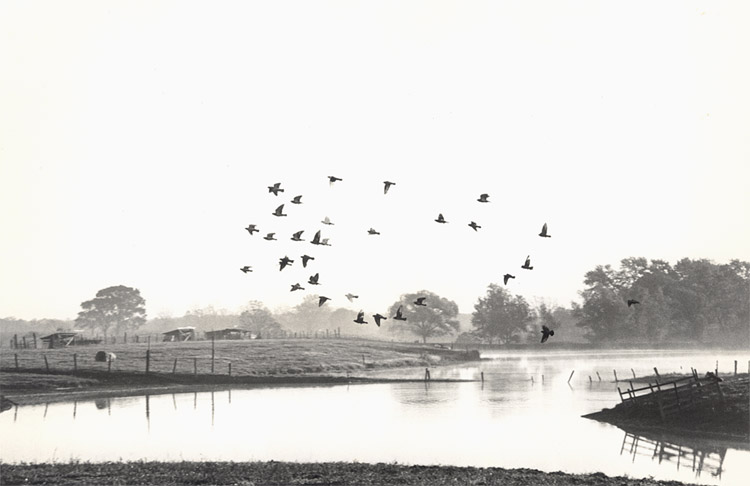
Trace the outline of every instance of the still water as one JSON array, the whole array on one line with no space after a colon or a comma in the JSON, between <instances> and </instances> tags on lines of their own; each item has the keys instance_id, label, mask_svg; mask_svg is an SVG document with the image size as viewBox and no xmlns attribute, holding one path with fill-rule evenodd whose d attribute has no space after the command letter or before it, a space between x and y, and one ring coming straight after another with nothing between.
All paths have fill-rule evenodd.
<instances>
[{"instance_id":1,"label":"still water","mask_svg":"<svg viewBox=\"0 0 750 486\"><path fill-rule=\"evenodd\" d=\"M724 485L746 484L750 474L750 444L691 439L679 440L631 435L616 427L582 418L584 414L615 405L619 400L614 381L614 369L621 380L653 373L655 365L660 373L688 371L692 365L702 373L715 367L718 358L720 371L729 372L735 359L747 366L750 352L616 351L601 353L563 351L550 353L484 352L482 362L455 367L431 369L432 378L479 378L483 372L485 382L441 383L408 383L243 389L117 398L18 407L0 415L0 459L5 462L145 460L296 461L345 461L492 466L578 473L591 472ZM372 375L421 378L425 370L380 371Z\"/></svg>"}]
</instances>

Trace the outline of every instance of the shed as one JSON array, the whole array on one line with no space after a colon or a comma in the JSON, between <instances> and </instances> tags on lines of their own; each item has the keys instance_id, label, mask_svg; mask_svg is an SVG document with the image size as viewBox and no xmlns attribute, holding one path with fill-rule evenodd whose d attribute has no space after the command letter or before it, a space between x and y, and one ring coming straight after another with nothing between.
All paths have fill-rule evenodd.
<instances>
[{"instance_id":1,"label":"shed","mask_svg":"<svg viewBox=\"0 0 750 486\"><path fill-rule=\"evenodd\" d=\"M206 330L205 335L206 339L225 340L233 340L252 339L256 337L249 330L236 328L228 328L219 330L207 331Z\"/></svg>"},{"instance_id":2,"label":"shed","mask_svg":"<svg viewBox=\"0 0 750 486\"><path fill-rule=\"evenodd\" d=\"M51 348L65 347L75 345L77 340L80 340L82 331L74 330L72 331L59 331L47 336L41 337L41 340L44 346L43 347Z\"/></svg>"},{"instance_id":3,"label":"shed","mask_svg":"<svg viewBox=\"0 0 750 486\"><path fill-rule=\"evenodd\" d=\"M162 333L163 337L163 341L167 342L182 341L195 341L195 327L190 326L188 327L179 327L173 330L166 332Z\"/></svg>"}]
</instances>

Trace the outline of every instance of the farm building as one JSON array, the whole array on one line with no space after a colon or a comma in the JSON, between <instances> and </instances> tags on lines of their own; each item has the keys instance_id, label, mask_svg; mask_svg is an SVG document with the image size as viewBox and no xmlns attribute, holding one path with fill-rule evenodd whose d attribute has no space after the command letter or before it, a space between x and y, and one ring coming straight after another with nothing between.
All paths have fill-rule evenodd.
<instances>
[{"instance_id":1,"label":"farm building","mask_svg":"<svg viewBox=\"0 0 750 486\"><path fill-rule=\"evenodd\" d=\"M182 341L195 341L195 327L189 326L191 327L179 327L173 330L166 332L162 333L163 337L163 341L167 342Z\"/></svg>"},{"instance_id":2,"label":"farm building","mask_svg":"<svg viewBox=\"0 0 750 486\"><path fill-rule=\"evenodd\" d=\"M82 337L82 331L76 330L71 331L59 331L41 338L44 347L52 349L53 348L57 348L80 344L84 344ZM85 340L85 344L90 344L93 340Z\"/></svg>"},{"instance_id":3,"label":"farm building","mask_svg":"<svg viewBox=\"0 0 750 486\"><path fill-rule=\"evenodd\" d=\"M206 331L205 334L206 339L225 340L230 340L253 339L256 337L251 331L243 329L233 328L221 329L223 330Z\"/></svg>"}]
</instances>

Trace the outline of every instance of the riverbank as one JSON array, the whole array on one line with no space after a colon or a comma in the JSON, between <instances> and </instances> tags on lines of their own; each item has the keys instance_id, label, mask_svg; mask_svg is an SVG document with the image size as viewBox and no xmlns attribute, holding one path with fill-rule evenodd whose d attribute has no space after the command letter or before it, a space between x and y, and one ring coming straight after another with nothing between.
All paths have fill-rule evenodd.
<instances>
[{"instance_id":1,"label":"riverbank","mask_svg":"<svg viewBox=\"0 0 750 486\"><path fill-rule=\"evenodd\" d=\"M648 478L609 477L601 473L573 474L558 472L546 473L538 470L441 466L411 466L395 464L329 463L249 462L242 463L224 462L127 462L94 464L74 463L10 465L0 464L0 476L4 485L40 485L44 484L67 485L198 485L304 485L408 485L412 486L475 485L533 485L675 486L686 484L676 481L659 481Z\"/></svg>"},{"instance_id":2,"label":"riverbank","mask_svg":"<svg viewBox=\"0 0 750 486\"><path fill-rule=\"evenodd\" d=\"M703 395L693 403L688 403L677 413L662 418L656 402L641 401L638 405L631 403L619 403L615 407L586 415L584 417L618 426L624 430L636 433L651 432L667 433L678 436L694 436L730 440L750 448L750 380L746 373L734 376L726 375L720 383L721 393L717 389L713 396ZM689 375L672 377L677 378Z\"/></svg>"},{"instance_id":3,"label":"riverbank","mask_svg":"<svg viewBox=\"0 0 750 486\"><path fill-rule=\"evenodd\" d=\"M458 351L427 345L339 339L335 340L279 340L226 342L166 343L151 346L130 344L106 350L117 355L113 362L95 362L94 357L98 347L75 347L51 350L33 349L17 352L19 366L15 367L15 356L3 353L3 367L0 371L0 393L18 405L148 394L192 392L264 386L304 386L415 381L424 381L425 368L480 360L478 351ZM401 379L365 377L365 372L383 369L414 369L413 378Z\"/></svg>"}]
</instances>

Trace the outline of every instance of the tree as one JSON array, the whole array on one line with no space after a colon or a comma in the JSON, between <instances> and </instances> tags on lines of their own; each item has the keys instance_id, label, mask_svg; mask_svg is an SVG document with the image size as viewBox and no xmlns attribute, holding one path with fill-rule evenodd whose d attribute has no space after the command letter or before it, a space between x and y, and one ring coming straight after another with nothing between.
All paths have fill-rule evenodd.
<instances>
[{"instance_id":1,"label":"tree","mask_svg":"<svg viewBox=\"0 0 750 486\"><path fill-rule=\"evenodd\" d=\"M389 319L396 314L397 310L401 305L403 314L408 319L404 321L393 320L393 325L389 328L393 331L403 331L419 336L426 344L427 338L448 334L459 330L459 323L456 318L458 314L458 307L456 303L426 290L415 293L404 294L389 308ZM425 306L419 306L414 304L418 297L425 297Z\"/></svg>"},{"instance_id":2,"label":"tree","mask_svg":"<svg viewBox=\"0 0 750 486\"><path fill-rule=\"evenodd\" d=\"M507 344L517 339L519 333L526 331L526 324L533 320L534 315L525 299L519 295L513 296L504 288L496 284L489 284L486 296L480 297L475 305L475 309L471 321L477 335L491 344L496 340Z\"/></svg>"},{"instance_id":3,"label":"tree","mask_svg":"<svg viewBox=\"0 0 750 486\"><path fill-rule=\"evenodd\" d=\"M276 320L269 310L259 301L251 301L240 315L239 319L242 327L256 334L264 337L277 332L281 330L281 326Z\"/></svg>"},{"instance_id":4,"label":"tree","mask_svg":"<svg viewBox=\"0 0 750 486\"><path fill-rule=\"evenodd\" d=\"M284 328L300 332L309 333L313 333L318 330L324 330L330 326L329 322L332 311L328 305L319 306L319 295L306 295L301 303L295 306L291 311L278 315L278 318Z\"/></svg>"},{"instance_id":5,"label":"tree","mask_svg":"<svg viewBox=\"0 0 750 486\"><path fill-rule=\"evenodd\" d=\"M121 285L106 288L97 292L95 298L81 304L82 309L75 320L77 327L93 329L101 329L106 339L109 330L113 329L117 334L138 328L146 322L145 300L141 296L139 290Z\"/></svg>"}]
</instances>

